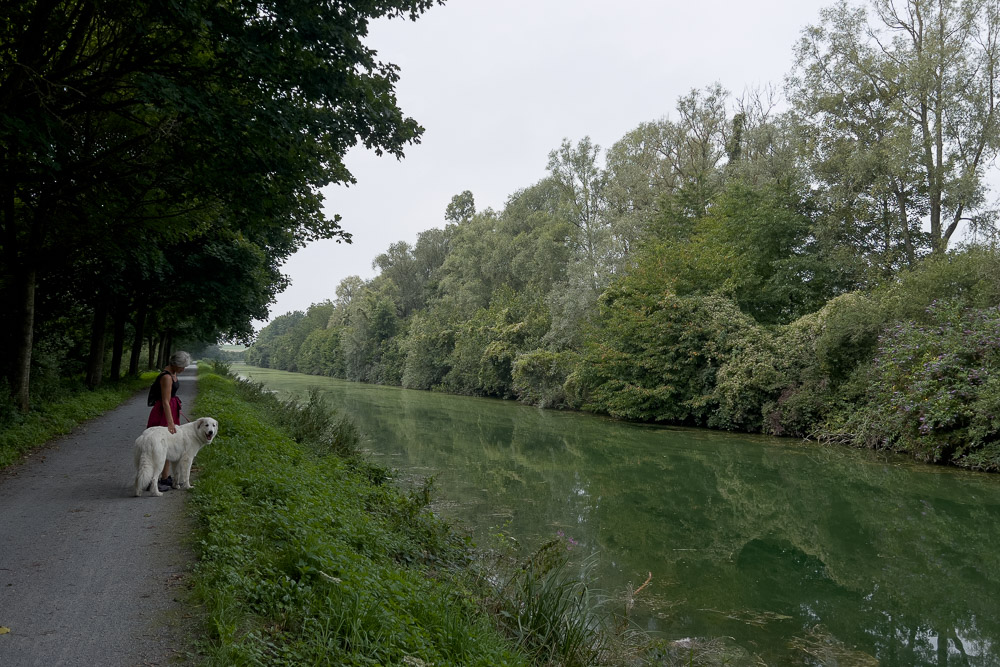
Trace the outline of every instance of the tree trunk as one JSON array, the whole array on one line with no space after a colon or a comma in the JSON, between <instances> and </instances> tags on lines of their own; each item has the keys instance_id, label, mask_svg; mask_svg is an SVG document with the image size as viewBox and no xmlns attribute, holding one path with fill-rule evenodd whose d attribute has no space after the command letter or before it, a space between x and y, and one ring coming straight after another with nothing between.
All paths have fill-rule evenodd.
<instances>
[{"instance_id":1,"label":"tree trunk","mask_svg":"<svg viewBox=\"0 0 1000 667\"><path fill-rule=\"evenodd\" d=\"M114 315L113 337L111 367L109 374L111 382L116 382L120 379L122 363L124 343L126 319L125 313L119 309Z\"/></svg>"},{"instance_id":2,"label":"tree trunk","mask_svg":"<svg viewBox=\"0 0 1000 667\"><path fill-rule=\"evenodd\" d=\"M101 297L95 307L85 383L88 388L95 389L100 385L103 375L107 326L108 308L107 300Z\"/></svg>"},{"instance_id":3,"label":"tree trunk","mask_svg":"<svg viewBox=\"0 0 1000 667\"><path fill-rule=\"evenodd\" d=\"M163 368L167 364L171 354L172 354L173 338L173 333L169 331L164 334L163 344L161 350L161 356L159 368Z\"/></svg>"},{"instance_id":4,"label":"tree trunk","mask_svg":"<svg viewBox=\"0 0 1000 667\"><path fill-rule=\"evenodd\" d=\"M904 242L906 262L908 266L912 267L915 263L915 252L912 238L909 226L909 220L906 208L907 200L902 187L899 183L894 180L893 187L900 213L900 224Z\"/></svg>"},{"instance_id":5,"label":"tree trunk","mask_svg":"<svg viewBox=\"0 0 1000 667\"><path fill-rule=\"evenodd\" d=\"M11 393L21 411L26 413L29 408L29 387L33 340L33 329L35 310L35 299L37 275L35 269L26 269L21 276L15 294L16 301L13 305L16 309L15 321L13 365L10 374Z\"/></svg>"},{"instance_id":6,"label":"tree trunk","mask_svg":"<svg viewBox=\"0 0 1000 667\"><path fill-rule=\"evenodd\" d=\"M139 307L134 323L135 333L133 339L128 372L129 376L137 376L139 372L138 366L144 339L144 330L147 308L148 307L144 304Z\"/></svg>"},{"instance_id":7,"label":"tree trunk","mask_svg":"<svg viewBox=\"0 0 1000 667\"><path fill-rule=\"evenodd\" d=\"M157 345L160 338L151 333L148 337L148 369L157 369L156 363L157 357Z\"/></svg>"}]
</instances>

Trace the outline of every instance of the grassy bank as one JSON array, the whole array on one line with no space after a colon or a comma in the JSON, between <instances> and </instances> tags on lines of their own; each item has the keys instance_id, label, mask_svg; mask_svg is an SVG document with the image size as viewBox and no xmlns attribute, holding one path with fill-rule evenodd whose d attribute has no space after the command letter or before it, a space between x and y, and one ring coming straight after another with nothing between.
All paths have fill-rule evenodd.
<instances>
[{"instance_id":1,"label":"grassy bank","mask_svg":"<svg viewBox=\"0 0 1000 667\"><path fill-rule=\"evenodd\" d=\"M281 401L257 383L235 380L222 363L216 373L201 369L196 414L219 419L220 437L199 455L197 485L189 505L196 521L194 595L206 611L207 631L203 653L207 665L569 665L717 664L692 659L689 646L664 645L629 627L627 605L596 594L581 577L579 564L570 567L567 543L560 537L525 555L512 546L479 548L428 509L429 486L406 491L393 485L390 471L358 454L358 432L350 421L331 412L317 392L306 401Z\"/></svg>"},{"instance_id":2,"label":"grassy bank","mask_svg":"<svg viewBox=\"0 0 1000 667\"><path fill-rule=\"evenodd\" d=\"M503 579L514 590L530 579L567 598L532 632L510 595L503 595L496 583L488 584L468 542L426 509L426 492L403 493L391 485L388 470L372 465L353 453L357 436L349 422L336 420L317 401L296 405L281 402L255 385L204 371L199 377L198 414L215 416L220 422L220 438L199 455L200 474L192 505L197 522L195 592L209 616L207 664L458 665L594 664L598 651L595 632L579 636L588 614L577 614L575 626L561 613L584 597L578 585L547 575L556 569L538 565L513 569L521 574ZM573 627L575 635L560 633L562 627Z\"/></svg>"},{"instance_id":3,"label":"grassy bank","mask_svg":"<svg viewBox=\"0 0 1000 667\"><path fill-rule=\"evenodd\" d=\"M93 391L85 389L81 380L76 391L65 390L54 397L35 405L29 413L21 414L11 409L4 409L0 423L0 469L15 463L28 452L54 438L68 433L79 424L94 418L116 407L140 390L148 387L156 373L151 371L137 377L123 378L119 382L101 387Z\"/></svg>"}]
</instances>

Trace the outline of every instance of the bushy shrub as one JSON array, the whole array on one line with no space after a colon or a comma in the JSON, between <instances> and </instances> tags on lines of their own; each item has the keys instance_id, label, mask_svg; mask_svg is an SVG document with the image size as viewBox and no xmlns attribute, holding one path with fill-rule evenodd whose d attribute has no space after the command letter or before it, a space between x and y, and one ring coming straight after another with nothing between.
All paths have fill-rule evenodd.
<instances>
[{"instance_id":1,"label":"bushy shrub","mask_svg":"<svg viewBox=\"0 0 1000 667\"><path fill-rule=\"evenodd\" d=\"M718 371L712 400L719 406L709 416L707 426L714 428L757 432L763 429L762 406L775 399L791 381L784 363L788 357L778 337L773 332L762 327L748 327L745 336L734 345L729 358Z\"/></svg>"},{"instance_id":2,"label":"bushy shrub","mask_svg":"<svg viewBox=\"0 0 1000 667\"><path fill-rule=\"evenodd\" d=\"M995 449L1000 431L1000 400L996 399L1000 370L1000 308L966 309L960 301L933 302L926 309L921 323L913 320L899 322L880 337L876 356L869 365L861 369L859 381L867 385L862 404L851 406L832 418L824 434L828 439L838 439L869 447L907 452L924 461L949 462L993 469L996 465L996 457L983 451Z\"/></svg>"},{"instance_id":3,"label":"bushy shrub","mask_svg":"<svg viewBox=\"0 0 1000 667\"><path fill-rule=\"evenodd\" d=\"M211 361L212 372L221 376L229 376L231 373L231 362L221 358L216 358Z\"/></svg>"},{"instance_id":4,"label":"bushy shrub","mask_svg":"<svg viewBox=\"0 0 1000 667\"><path fill-rule=\"evenodd\" d=\"M378 348L363 380L371 383L395 386L401 386L406 354L401 345L403 334L380 342Z\"/></svg>"},{"instance_id":5,"label":"bushy shrub","mask_svg":"<svg viewBox=\"0 0 1000 667\"><path fill-rule=\"evenodd\" d=\"M958 303L970 308L987 308L1000 304L1000 253L988 248L970 247L954 252L924 258L917 266L900 274L898 278L876 292L875 297L879 299L881 308L887 315L887 319L898 320L931 321L926 309L934 301L948 301Z\"/></svg>"},{"instance_id":6,"label":"bushy shrub","mask_svg":"<svg viewBox=\"0 0 1000 667\"><path fill-rule=\"evenodd\" d=\"M531 656L531 664L577 666L625 663L607 660L613 634L607 624L611 617L603 607L606 601L591 591L583 578L569 566L575 541L560 534L556 538L545 542L524 559L501 548L488 553L489 558L480 561L493 593L485 602L499 622L500 629L516 643L520 650Z\"/></svg>"},{"instance_id":7,"label":"bushy shrub","mask_svg":"<svg viewBox=\"0 0 1000 667\"><path fill-rule=\"evenodd\" d=\"M565 385L567 378L575 366L578 357L577 353L570 351L555 352L550 350L538 349L518 355L513 368L513 389L518 399L522 402L545 408L556 408L567 407L568 403Z\"/></svg>"},{"instance_id":8,"label":"bushy shrub","mask_svg":"<svg viewBox=\"0 0 1000 667\"><path fill-rule=\"evenodd\" d=\"M715 295L681 297L667 290L655 292L627 280L607 290L601 299L603 319L602 326L588 345L569 384L579 386L586 409L634 420L704 424L717 406L715 395L717 370L728 361L734 349L757 325L731 301Z\"/></svg>"},{"instance_id":9,"label":"bushy shrub","mask_svg":"<svg viewBox=\"0 0 1000 667\"><path fill-rule=\"evenodd\" d=\"M344 375L342 354L340 348L341 327L331 327L323 329L315 329L307 335L298 352L296 362L299 372L307 374L340 377Z\"/></svg>"},{"instance_id":10,"label":"bushy shrub","mask_svg":"<svg viewBox=\"0 0 1000 667\"><path fill-rule=\"evenodd\" d=\"M836 384L846 380L857 367L870 359L876 347L879 335L890 315L879 299L857 292L853 292L836 297L827 303L816 315L813 331L815 340L811 352L815 357L818 372Z\"/></svg>"},{"instance_id":11,"label":"bushy shrub","mask_svg":"<svg viewBox=\"0 0 1000 667\"><path fill-rule=\"evenodd\" d=\"M715 396L720 408L710 417L709 426L726 429L755 431L784 436L807 436L814 432L838 399L838 393L854 371L871 358L886 317L877 300L859 293L849 293L831 300L818 312L804 316L787 325L771 328L748 329L746 336L735 345L728 361L719 371Z\"/></svg>"}]
</instances>

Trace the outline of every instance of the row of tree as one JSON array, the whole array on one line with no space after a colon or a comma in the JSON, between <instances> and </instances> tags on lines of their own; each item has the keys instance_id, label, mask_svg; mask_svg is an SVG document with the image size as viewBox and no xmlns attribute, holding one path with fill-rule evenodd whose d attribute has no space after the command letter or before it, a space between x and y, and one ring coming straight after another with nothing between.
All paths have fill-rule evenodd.
<instances>
[{"instance_id":1,"label":"row of tree","mask_svg":"<svg viewBox=\"0 0 1000 667\"><path fill-rule=\"evenodd\" d=\"M246 360L257 365L351 379L593 410L620 417L784 434L811 435L909 451L922 458L996 469L1000 410L989 388L1000 365L994 341L1000 324L1000 262L994 248L994 213L986 208L984 174L1000 148L1000 125L994 92L1000 82L1000 14L993 3L970 0L872 0L866 8L841 3L823 12L821 23L804 31L787 87L787 109L779 113L775 91L752 91L735 100L716 84L679 99L674 117L642 124L605 151L588 140L565 142L548 156L548 177L511 195L501 211L477 211L471 192L460 193L446 209L446 227L422 232L413 245L399 241L374 260L377 278L343 280L332 300L276 319L261 331ZM948 247L964 222L969 243L956 251Z\"/></svg>"},{"instance_id":2,"label":"row of tree","mask_svg":"<svg viewBox=\"0 0 1000 667\"><path fill-rule=\"evenodd\" d=\"M417 141L422 129L399 110L393 93L398 71L363 43L369 21L380 16L418 18L435 0L372 2L245 0L221 3L207 0L18 0L7 3L0 21L0 289L5 316L2 380L21 410L27 410L35 377L84 373L90 387L121 373L124 351L130 349L129 372L137 372L142 348L169 350L173 340L249 339L252 320L267 318L267 307L287 282L278 267L294 251L312 239L350 237L322 211L321 187L353 180L342 159L355 144L401 157L404 146Z\"/></svg>"}]
</instances>

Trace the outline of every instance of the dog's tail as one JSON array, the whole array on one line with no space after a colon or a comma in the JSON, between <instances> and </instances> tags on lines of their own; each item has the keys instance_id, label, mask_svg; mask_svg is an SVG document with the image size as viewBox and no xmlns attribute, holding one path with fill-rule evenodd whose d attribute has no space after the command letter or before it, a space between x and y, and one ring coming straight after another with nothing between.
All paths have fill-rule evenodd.
<instances>
[{"instance_id":1,"label":"dog's tail","mask_svg":"<svg viewBox=\"0 0 1000 667\"><path fill-rule=\"evenodd\" d=\"M136 475L134 485L134 493L136 497L142 496L143 491L149 488L159 473L154 467L152 457L148 455L143 456L143 449L137 441L134 450L134 456L136 471Z\"/></svg>"}]
</instances>

